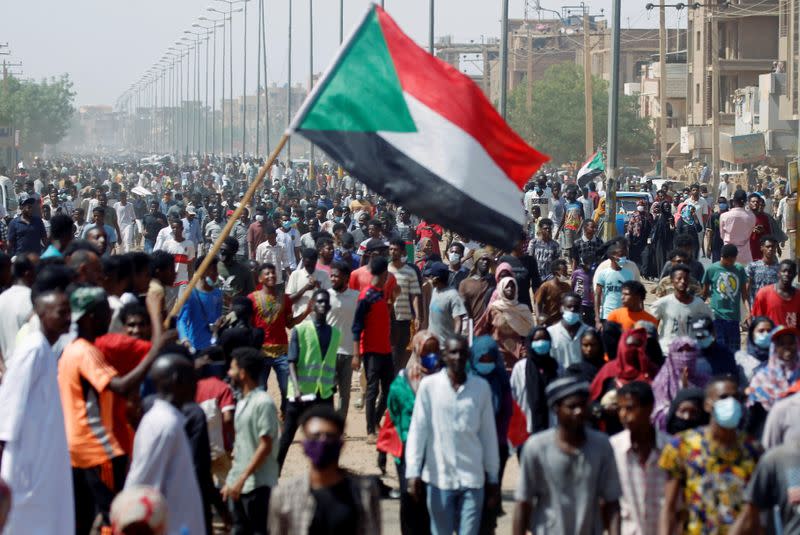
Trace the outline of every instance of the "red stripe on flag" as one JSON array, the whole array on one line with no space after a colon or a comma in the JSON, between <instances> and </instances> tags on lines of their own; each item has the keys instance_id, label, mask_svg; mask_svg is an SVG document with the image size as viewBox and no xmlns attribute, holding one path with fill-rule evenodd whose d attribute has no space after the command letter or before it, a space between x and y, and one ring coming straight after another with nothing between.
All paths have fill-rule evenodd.
<instances>
[{"instance_id":1,"label":"red stripe on flag","mask_svg":"<svg viewBox=\"0 0 800 535\"><path fill-rule=\"evenodd\" d=\"M388 48L393 60L402 88L417 99L466 132L480 143L492 159L520 189L549 157L532 148L506 124L477 85L465 75L447 63L431 55L413 42L384 10L375 6ZM455 155L455 157L466 157L466 155Z\"/></svg>"}]
</instances>

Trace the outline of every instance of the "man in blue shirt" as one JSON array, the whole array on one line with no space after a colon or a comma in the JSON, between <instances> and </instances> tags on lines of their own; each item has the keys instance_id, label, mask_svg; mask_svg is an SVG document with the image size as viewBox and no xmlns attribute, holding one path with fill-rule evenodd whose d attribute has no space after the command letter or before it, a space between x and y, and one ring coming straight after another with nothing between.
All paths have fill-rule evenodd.
<instances>
[{"instance_id":1,"label":"man in blue shirt","mask_svg":"<svg viewBox=\"0 0 800 535\"><path fill-rule=\"evenodd\" d=\"M215 257L205 272L205 277L199 281L197 287L193 288L190 296L182 308L178 316L177 327L181 339L188 340L192 348L196 351L200 351L212 345L216 324L222 314L222 291L216 287L218 280L217 261ZM205 257L201 256L195 262L195 270L199 268Z\"/></svg>"},{"instance_id":2,"label":"man in blue shirt","mask_svg":"<svg viewBox=\"0 0 800 535\"><path fill-rule=\"evenodd\" d=\"M47 235L45 227L41 218L33 214L36 198L22 193L19 198L20 214L9 223L8 233L9 253L12 257L18 254L31 253L41 254L44 245L47 241Z\"/></svg>"},{"instance_id":3,"label":"man in blue shirt","mask_svg":"<svg viewBox=\"0 0 800 535\"><path fill-rule=\"evenodd\" d=\"M106 250L110 253L118 241L118 236L116 231L113 226L105 223L105 207L97 205L92 211L92 223L85 225L82 234L82 239L86 239L90 231L96 227L103 227L106 233L108 245Z\"/></svg>"}]
</instances>

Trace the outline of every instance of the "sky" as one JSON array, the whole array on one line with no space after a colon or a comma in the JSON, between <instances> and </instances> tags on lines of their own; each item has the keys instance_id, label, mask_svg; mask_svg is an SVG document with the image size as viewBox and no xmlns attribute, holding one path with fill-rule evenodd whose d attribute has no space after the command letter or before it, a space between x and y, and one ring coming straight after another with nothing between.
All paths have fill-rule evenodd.
<instances>
[{"instance_id":1,"label":"sky","mask_svg":"<svg viewBox=\"0 0 800 535\"><path fill-rule=\"evenodd\" d=\"M68 73L75 84L77 105L114 104L122 93L142 76L201 17L220 17L206 11L209 6L227 10L227 3L219 0L32 0L12 2L5 3L0 21L0 44L8 43L11 54L0 58L23 63L21 76L35 79ZM292 5L293 22L292 79L307 84L309 68L309 0L263 0L266 6L267 60L268 80L283 85L287 80L288 6ZM450 34L459 42L499 36L501 0L435 0L435 38ZM321 72L332 58L338 46L339 1L335 0L314 0L314 72ZM427 43L429 0L385 0L387 11L414 40L422 44ZM256 86L258 0L249 0L247 10L247 85L249 94L254 94ZM647 12L643 2L624 1L621 15L623 27L655 27L659 21L657 11ZM235 93L241 94L244 50L243 13L235 13L233 18L234 80ZM358 21L369 4L369 0L344 0L344 18L345 36ZM590 13L610 15L611 0L600 0L590 3ZM559 10L562 6L579 3L574 0L540 0L540 7ZM522 18L526 0L510 0L510 18ZM673 13L668 13L667 23L670 28L685 22L685 13L680 19ZM221 33L217 33L218 63L221 59ZM536 0L527 0L532 7Z\"/></svg>"}]
</instances>

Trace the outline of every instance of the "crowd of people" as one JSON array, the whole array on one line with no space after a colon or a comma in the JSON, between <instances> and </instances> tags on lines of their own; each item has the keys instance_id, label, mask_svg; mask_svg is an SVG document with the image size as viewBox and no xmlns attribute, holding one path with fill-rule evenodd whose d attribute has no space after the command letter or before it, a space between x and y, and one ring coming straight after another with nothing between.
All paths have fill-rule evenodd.
<instances>
[{"instance_id":1,"label":"crowd of people","mask_svg":"<svg viewBox=\"0 0 800 535\"><path fill-rule=\"evenodd\" d=\"M617 213L607 213L602 178L586 182L558 172L532 177L521 200L529 220L510 250L501 250L425 220L373 194L347 174L325 165L316 174L277 163L238 219L230 222L261 162L235 159L149 164L63 157L0 174L0 533L45 533L207 534L216 527L240 534L373 534L382 532L381 498L398 497L400 531L405 535L493 534L504 511L501 489L509 458L517 456L512 532L553 535L794 533L800 530L800 403L799 294L793 248L792 198L777 177L740 186L723 181L716 199L707 183L656 189L649 180L635 189L646 194L625 221L624 234L604 241L603 227L616 224ZM339 461L346 436L372 446L380 476L352 472ZM280 476L296 437L309 464L298 477ZM382 481L391 462L400 488L391 489ZM353 419L363 419L367 436L353 435ZM202 264L209 264L193 288L189 283Z\"/></svg>"}]
</instances>

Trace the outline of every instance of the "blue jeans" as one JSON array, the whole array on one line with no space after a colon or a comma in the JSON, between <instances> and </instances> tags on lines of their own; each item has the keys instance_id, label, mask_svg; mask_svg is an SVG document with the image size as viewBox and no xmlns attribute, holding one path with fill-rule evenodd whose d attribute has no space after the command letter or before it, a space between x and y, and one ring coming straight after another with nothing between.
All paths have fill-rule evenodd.
<instances>
[{"instance_id":1,"label":"blue jeans","mask_svg":"<svg viewBox=\"0 0 800 535\"><path fill-rule=\"evenodd\" d=\"M144 240L144 252L148 254L152 253L155 243L153 240L150 240L146 238Z\"/></svg>"},{"instance_id":2,"label":"blue jeans","mask_svg":"<svg viewBox=\"0 0 800 535\"><path fill-rule=\"evenodd\" d=\"M288 355L283 355L272 358L269 357L265 359L266 361L262 383L265 389L267 388L267 382L270 374L270 370L274 369L276 374L279 387L281 394L281 404L280 408L281 412L285 412L286 396L289 373Z\"/></svg>"},{"instance_id":3,"label":"blue jeans","mask_svg":"<svg viewBox=\"0 0 800 535\"><path fill-rule=\"evenodd\" d=\"M477 535L480 529L482 512L484 505L484 488L473 489L445 490L429 485L427 489L427 503L431 521L431 535L452 535L454 531L459 535Z\"/></svg>"},{"instance_id":4,"label":"blue jeans","mask_svg":"<svg viewBox=\"0 0 800 535\"><path fill-rule=\"evenodd\" d=\"M716 333L716 340L719 344L728 348L733 352L739 351L741 348L741 342L739 322L736 320L714 319L713 322Z\"/></svg>"}]
</instances>

